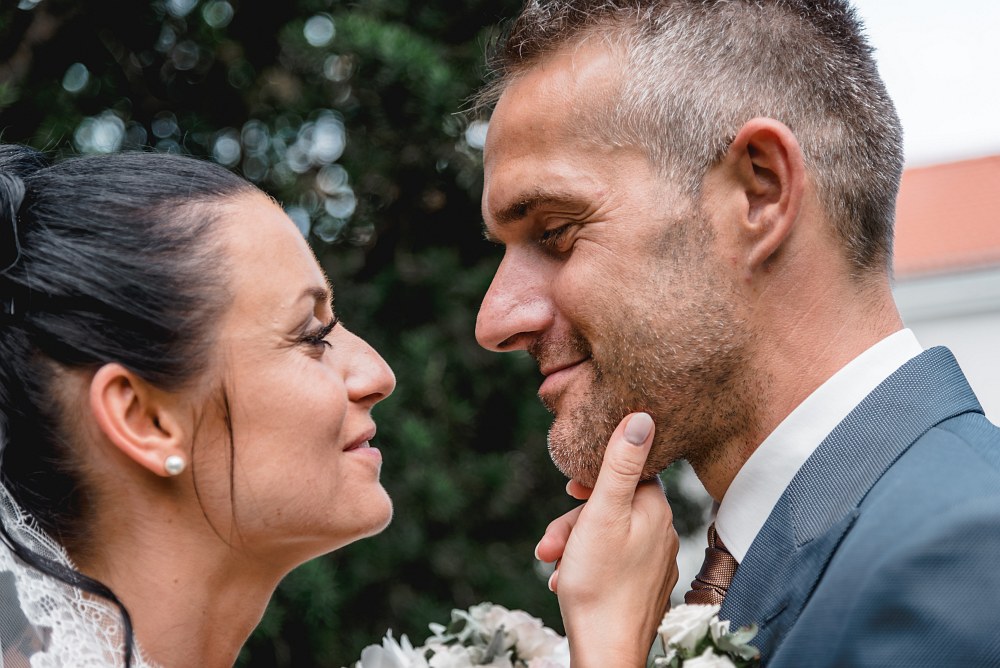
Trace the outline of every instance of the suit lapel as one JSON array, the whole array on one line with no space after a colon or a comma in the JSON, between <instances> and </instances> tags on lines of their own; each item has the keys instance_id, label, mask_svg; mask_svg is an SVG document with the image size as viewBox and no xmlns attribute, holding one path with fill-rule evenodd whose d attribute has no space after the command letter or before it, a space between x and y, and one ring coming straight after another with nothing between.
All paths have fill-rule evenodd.
<instances>
[{"instance_id":1,"label":"suit lapel","mask_svg":"<svg viewBox=\"0 0 1000 668\"><path fill-rule=\"evenodd\" d=\"M875 483L920 435L943 420L970 411L983 412L952 354L945 348L933 348L912 359L887 378L832 431L800 469L776 505L738 569L719 615L738 625L756 623L761 628L754 642L766 658L798 617L836 549L859 513L858 506Z\"/></svg>"}]
</instances>

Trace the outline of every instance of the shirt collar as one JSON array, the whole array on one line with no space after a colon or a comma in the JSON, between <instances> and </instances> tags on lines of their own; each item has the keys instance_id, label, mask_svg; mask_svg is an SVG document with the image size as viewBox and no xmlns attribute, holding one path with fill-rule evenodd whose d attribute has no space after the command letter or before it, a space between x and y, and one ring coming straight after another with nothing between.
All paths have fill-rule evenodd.
<instances>
[{"instance_id":1,"label":"shirt collar","mask_svg":"<svg viewBox=\"0 0 1000 668\"><path fill-rule=\"evenodd\" d=\"M820 386L792 411L760 445L737 473L720 504L715 522L717 531L726 547L738 561L742 560L782 494L801 466L832 430L869 394L884 380L909 360L923 351L911 329L903 329L883 339L854 359Z\"/></svg>"}]
</instances>

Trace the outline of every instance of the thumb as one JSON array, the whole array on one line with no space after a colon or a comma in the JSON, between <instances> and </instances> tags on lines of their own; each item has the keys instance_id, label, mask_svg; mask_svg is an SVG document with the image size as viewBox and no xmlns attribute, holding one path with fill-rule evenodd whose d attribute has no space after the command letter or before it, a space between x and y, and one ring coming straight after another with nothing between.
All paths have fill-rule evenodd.
<instances>
[{"instance_id":1,"label":"thumb","mask_svg":"<svg viewBox=\"0 0 1000 668\"><path fill-rule=\"evenodd\" d=\"M636 488L640 480L651 445L654 428L654 422L649 414L642 412L629 415L619 425L613 434L606 449L601 469L588 505L597 505L606 510L622 509L627 513L631 507Z\"/></svg>"}]
</instances>

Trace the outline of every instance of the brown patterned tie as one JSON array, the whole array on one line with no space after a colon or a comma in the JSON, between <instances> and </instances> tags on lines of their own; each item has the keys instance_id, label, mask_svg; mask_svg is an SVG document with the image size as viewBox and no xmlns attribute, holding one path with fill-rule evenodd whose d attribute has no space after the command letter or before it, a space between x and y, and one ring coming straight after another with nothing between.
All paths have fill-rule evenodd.
<instances>
[{"instance_id":1,"label":"brown patterned tie","mask_svg":"<svg viewBox=\"0 0 1000 668\"><path fill-rule=\"evenodd\" d=\"M708 604L721 605L739 564L725 547L718 535L713 522L708 529L708 544L702 568L691 585L691 590L685 594L685 604Z\"/></svg>"}]
</instances>

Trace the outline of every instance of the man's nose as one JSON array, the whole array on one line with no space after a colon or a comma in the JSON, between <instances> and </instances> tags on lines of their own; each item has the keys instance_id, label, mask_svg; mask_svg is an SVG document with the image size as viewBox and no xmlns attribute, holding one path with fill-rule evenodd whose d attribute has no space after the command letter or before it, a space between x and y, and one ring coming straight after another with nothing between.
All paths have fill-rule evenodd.
<instances>
[{"instance_id":1,"label":"man's nose","mask_svg":"<svg viewBox=\"0 0 1000 668\"><path fill-rule=\"evenodd\" d=\"M548 292L547 279L541 267L527 259L518 257L508 250L484 298L477 318L476 337L480 345L493 351L502 352L524 349L552 324L554 311Z\"/></svg>"}]
</instances>

